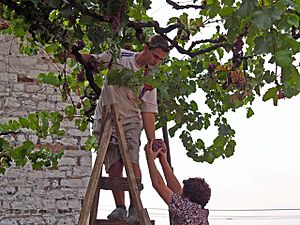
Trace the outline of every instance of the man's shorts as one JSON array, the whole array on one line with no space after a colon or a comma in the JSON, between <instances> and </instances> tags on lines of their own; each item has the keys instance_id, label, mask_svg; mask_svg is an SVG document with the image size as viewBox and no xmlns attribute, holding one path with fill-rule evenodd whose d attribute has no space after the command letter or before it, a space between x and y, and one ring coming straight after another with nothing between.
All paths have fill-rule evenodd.
<instances>
[{"instance_id":1,"label":"man's shorts","mask_svg":"<svg viewBox=\"0 0 300 225\"><path fill-rule=\"evenodd\" d=\"M128 124L123 124L123 127L127 144L129 154L130 158L133 163L139 164L139 158L140 140L142 125L139 123L126 123ZM113 128L111 138L105 158L104 165L105 163L105 168L106 172L108 172L110 167L116 162L121 159L121 156L119 148L117 134L114 127ZM100 123L100 121L93 121L95 122L94 126L95 136L98 141L99 141L99 135L97 135Z\"/></svg>"}]
</instances>

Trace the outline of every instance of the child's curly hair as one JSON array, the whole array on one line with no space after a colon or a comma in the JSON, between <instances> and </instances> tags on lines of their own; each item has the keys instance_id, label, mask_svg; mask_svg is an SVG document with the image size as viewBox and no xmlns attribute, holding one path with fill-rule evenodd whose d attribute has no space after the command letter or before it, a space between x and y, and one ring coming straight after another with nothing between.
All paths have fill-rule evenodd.
<instances>
[{"instance_id":1,"label":"child's curly hair","mask_svg":"<svg viewBox=\"0 0 300 225\"><path fill-rule=\"evenodd\" d=\"M183 194L184 196L189 198L189 200L196 203L201 205L204 209L204 207L208 202L210 200L211 194L211 189L204 179L199 177L197 178L190 178L186 180L183 181L184 186L183 187Z\"/></svg>"}]
</instances>

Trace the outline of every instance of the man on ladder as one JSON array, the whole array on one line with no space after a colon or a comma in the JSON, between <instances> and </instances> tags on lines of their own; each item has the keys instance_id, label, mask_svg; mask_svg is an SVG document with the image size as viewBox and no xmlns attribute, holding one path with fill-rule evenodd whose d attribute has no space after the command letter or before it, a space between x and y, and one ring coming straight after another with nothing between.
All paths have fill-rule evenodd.
<instances>
[{"instance_id":1,"label":"man on ladder","mask_svg":"<svg viewBox=\"0 0 300 225\"><path fill-rule=\"evenodd\" d=\"M134 173L136 178L141 178L141 173L139 165L139 156L141 129L144 127L147 139L151 140L155 138L155 116L158 112L157 102L156 89L152 89L147 85L141 88L141 92L139 96L127 87L104 84L95 113L94 122L94 135L99 140L102 118L102 111L104 106L108 106L113 104L117 104L120 114L120 121L123 126ZM169 49L168 42L159 35L154 35L144 47L143 51L136 53L122 49L118 59L112 60L111 54L106 52L99 55L93 55L98 62L102 62L107 68L116 69L129 68L135 72L143 68L146 76L147 72L157 65L168 55ZM113 129L105 160L105 168L110 177L122 177L123 169L124 165L120 154L117 137L115 129ZM127 214L124 197L124 192L113 190L113 194L116 207L108 216L108 220L126 220L127 223L134 223L138 222L138 218L137 211L134 205L132 198L130 198L130 206Z\"/></svg>"}]
</instances>

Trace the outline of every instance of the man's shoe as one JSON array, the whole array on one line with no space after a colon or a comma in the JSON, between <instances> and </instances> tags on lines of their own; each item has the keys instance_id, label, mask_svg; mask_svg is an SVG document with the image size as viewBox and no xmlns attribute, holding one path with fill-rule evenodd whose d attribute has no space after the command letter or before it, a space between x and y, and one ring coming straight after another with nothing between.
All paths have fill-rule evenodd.
<instances>
[{"instance_id":1,"label":"man's shoe","mask_svg":"<svg viewBox=\"0 0 300 225\"><path fill-rule=\"evenodd\" d=\"M137 209L136 210L135 206L130 206L129 208L129 212L127 217L126 220L127 223L134 224L138 223L139 221Z\"/></svg>"},{"instance_id":2,"label":"man's shoe","mask_svg":"<svg viewBox=\"0 0 300 225\"><path fill-rule=\"evenodd\" d=\"M115 209L107 216L108 220L115 221L121 221L119 220L124 221L126 219L127 211L127 210L121 207L118 207Z\"/></svg>"}]
</instances>

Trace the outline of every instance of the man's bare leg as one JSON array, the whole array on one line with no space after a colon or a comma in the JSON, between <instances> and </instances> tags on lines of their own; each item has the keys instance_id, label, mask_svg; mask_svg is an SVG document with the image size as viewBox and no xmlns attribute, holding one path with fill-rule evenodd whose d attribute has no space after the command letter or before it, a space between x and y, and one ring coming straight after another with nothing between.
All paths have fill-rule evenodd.
<instances>
[{"instance_id":1,"label":"man's bare leg","mask_svg":"<svg viewBox=\"0 0 300 225\"><path fill-rule=\"evenodd\" d=\"M125 204L124 195L124 191L118 191L114 190L113 193L114 198L116 206L116 210L115 208L108 216L108 219L114 221L121 220L125 220L126 218L127 212ZM122 160L119 160L113 164L109 169L109 177L122 177L123 167L123 165Z\"/></svg>"},{"instance_id":2,"label":"man's bare leg","mask_svg":"<svg viewBox=\"0 0 300 225\"><path fill-rule=\"evenodd\" d=\"M123 164L122 160L119 160L113 164L109 169L109 177L122 177L123 169ZM113 193L114 198L116 205L125 205L124 195L124 191L118 191L114 190Z\"/></svg>"},{"instance_id":3,"label":"man's bare leg","mask_svg":"<svg viewBox=\"0 0 300 225\"><path fill-rule=\"evenodd\" d=\"M134 223L138 222L138 214L137 210L135 206L135 203L132 196L130 194L130 203L129 212L128 216L126 220L129 223ZM136 178L140 178L141 180L141 171L139 165L135 163L132 163L133 170Z\"/></svg>"}]
</instances>

